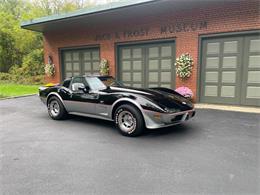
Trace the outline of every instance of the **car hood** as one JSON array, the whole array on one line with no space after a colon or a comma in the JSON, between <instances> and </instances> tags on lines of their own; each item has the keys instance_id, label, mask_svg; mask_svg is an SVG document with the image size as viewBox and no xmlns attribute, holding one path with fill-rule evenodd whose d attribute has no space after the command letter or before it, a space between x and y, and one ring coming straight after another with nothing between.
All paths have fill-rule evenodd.
<instances>
[{"instance_id":1,"label":"car hood","mask_svg":"<svg viewBox=\"0 0 260 195\"><path fill-rule=\"evenodd\" d=\"M151 88L145 89L129 87L110 87L110 92L113 93L123 93L141 96L157 104L164 109L166 108L171 109L188 110L193 108L193 106L191 102L173 90L164 88Z\"/></svg>"}]
</instances>

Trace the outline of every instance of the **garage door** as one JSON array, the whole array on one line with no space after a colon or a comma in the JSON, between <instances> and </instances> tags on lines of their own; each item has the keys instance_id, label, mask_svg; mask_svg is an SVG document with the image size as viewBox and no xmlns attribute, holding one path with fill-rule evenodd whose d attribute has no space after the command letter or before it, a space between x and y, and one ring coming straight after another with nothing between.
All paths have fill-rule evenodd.
<instances>
[{"instance_id":1,"label":"garage door","mask_svg":"<svg viewBox=\"0 0 260 195\"><path fill-rule=\"evenodd\" d=\"M100 60L99 53L99 49L97 48L90 48L90 49L70 50L66 50L62 51L63 73L63 78L65 78L73 76L89 74L98 74L99 72L99 64Z\"/></svg>"},{"instance_id":2,"label":"garage door","mask_svg":"<svg viewBox=\"0 0 260 195\"><path fill-rule=\"evenodd\" d=\"M211 39L204 39L202 45L202 55L201 78L201 102L212 103L234 104L239 105L249 105L260 106L260 37L256 35L252 35L250 36L245 36Z\"/></svg>"},{"instance_id":3,"label":"garage door","mask_svg":"<svg viewBox=\"0 0 260 195\"><path fill-rule=\"evenodd\" d=\"M147 44L142 44L127 46L119 46L119 61L118 66L119 78L125 85L135 87L156 87L160 86L162 87L173 88L175 85L174 63L175 59L175 46L174 42L169 42L165 43Z\"/></svg>"}]
</instances>

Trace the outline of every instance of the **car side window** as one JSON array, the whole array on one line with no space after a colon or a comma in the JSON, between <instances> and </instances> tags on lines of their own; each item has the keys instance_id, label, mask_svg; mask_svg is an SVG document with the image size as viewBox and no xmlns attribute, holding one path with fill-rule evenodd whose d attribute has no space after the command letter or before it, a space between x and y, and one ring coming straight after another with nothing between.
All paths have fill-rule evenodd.
<instances>
[{"instance_id":1,"label":"car side window","mask_svg":"<svg viewBox=\"0 0 260 195\"><path fill-rule=\"evenodd\" d=\"M63 83L63 87L69 88L71 80L65 80Z\"/></svg>"},{"instance_id":2,"label":"car side window","mask_svg":"<svg viewBox=\"0 0 260 195\"><path fill-rule=\"evenodd\" d=\"M71 90L74 92L81 92L83 91L79 90L79 88L86 87L86 81L85 83L83 77L76 77L75 79L74 77L71 83Z\"/></svg>"}]
</instances>

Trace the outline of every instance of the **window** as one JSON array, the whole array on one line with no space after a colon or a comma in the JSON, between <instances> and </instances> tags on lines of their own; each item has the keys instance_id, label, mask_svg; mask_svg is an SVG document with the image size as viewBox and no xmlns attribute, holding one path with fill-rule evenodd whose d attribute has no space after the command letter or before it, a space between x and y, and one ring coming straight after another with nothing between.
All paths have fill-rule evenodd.
<instances>
[{"instance_id":1,"label":"window","mask_svg":"<svg viewBox=\"0 0 260 195\"><path fill-rule=\"evenodd\" d=\"M89 86L92 90L103 90L107 88L105 85L99 78L95 77L86 77L86 80Z\"/></svg>"},{"instance_id":2,"label":"window","mask_svg":"<svg viewBox=\"0 0 260 195\"><path fill-rule=\"evenodd\" d=\"M71 83L71 87L72 91L77 92L81 92L79 89L79 87L83 87L83 89L86 85L86 83L83 78L84 77L77 77L73 78L73 79Z\"/></svg>"},{"instance_id":3,"label":"window","mask_svg":"<svg viewBox=\"0 0 260 195\"><path fill-rule=\"evenodd\" d=\"M71 80L69 79L67 81L66 79L63 83L63 86L67 88L69 88Z\"/></svg>"}]
</instances>

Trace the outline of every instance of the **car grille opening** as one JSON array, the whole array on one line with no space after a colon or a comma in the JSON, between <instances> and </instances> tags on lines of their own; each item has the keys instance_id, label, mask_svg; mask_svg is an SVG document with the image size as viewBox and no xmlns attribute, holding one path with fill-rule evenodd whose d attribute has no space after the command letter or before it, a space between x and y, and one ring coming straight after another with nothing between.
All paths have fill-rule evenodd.
<instances>
[{"instance_id":1,"label":"car grille opening","mask_svg":"<svg viewBox=\"0 0 260 195\"><path fill-rule=\"evenodd\" d=\"M179 121L182 119L183 115L178 115L170 121L174 122Z\"/></svg>"}]
</instances>

